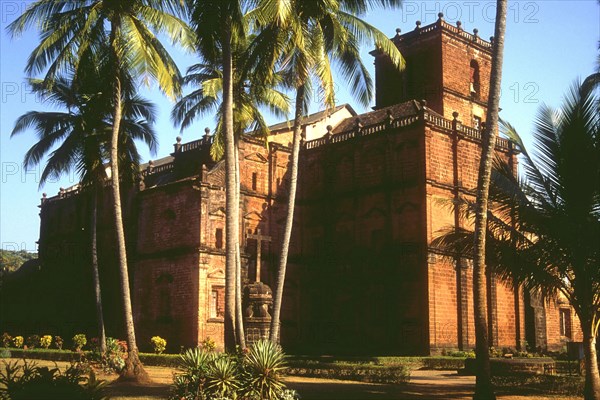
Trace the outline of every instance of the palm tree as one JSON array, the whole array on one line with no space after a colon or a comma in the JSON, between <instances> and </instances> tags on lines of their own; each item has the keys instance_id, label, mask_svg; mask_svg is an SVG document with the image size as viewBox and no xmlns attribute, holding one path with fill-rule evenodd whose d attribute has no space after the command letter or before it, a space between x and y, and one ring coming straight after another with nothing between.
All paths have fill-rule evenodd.
<instances>
[{"instance_id":1,"label":"palm tree","mask_svg":"<svg viewBox=\"0 0 600 400\"><path fill-rule=\"evenodd\" d=\"M85 70L78 74L72 74L67 78L59 77L51 88L47 88L40 80L30 80L31 91L51 105L68 110L64 112L29 112L18 118L11 136L22 133L33 127L38 133L40 140L26 154L24 160L24 168L30 168L40 164L46 155L50 155L40 179L40 187L44 185L48 179L57 178L74 170L79 172L81 190L91 195L91 250L92 274L98 324L98 331L102 353L106 352L106 341L99 276L97 253L97 203L107 179L105 163L108 159L109 132L113 129L110 117L109 98L101 92L104 88L103 74L95 63L88 62ZM121 156L119 161L125 170L128 183L135 182L136 175L131 175L139 170L139 156L133 139L142 139L154 153L157 144L155 134L150 125L154 120L155 109L152 104L138 97L126 97L123 129L127 135L121 135ZM57 143L61 143L56 150L52 151Z\"/></svg>"},{"instance_id":2,"label":"palm tree","mask_svg":"<svg viewBox=\"0 0 600 400\"><path fill-rule=\"evenodd\" d=\"M489 267L502 279L522 284L525 290L552 297L560 293L570 302L579 318L584 336L586 363L585 399L600 399L600 380L595 345L600 324L600 254L598 250L600 239L600 110L598 97L593 95L594 87L591 82L599 78L596 73L581 84L576 84L566 98L563 107L558 111L546 106L540 108L533 134L535 153L529 153L513 126L506 122L501 122L501 131L513 141L524 156L524 178L515 176L511 167L505 163L495 160L489 199L495 206L488 212L486 261ZM463 228L456 230L452 228L431 243L455 254L473 254L473 233ZM459 209L464 219L472 219L477 205L463 199Z\"/></svg>"},{"instance_id":3,"label":"palm tree","mask_svg":"<svg viewBox=\"0 0 600 400\"><path fill-rule=\"evenodd\" d=\"M44 84L50 88L59 74L69 67L77 70L83 53L89 50L93 53L108 42L109 52L106 56L111 69L109 86L112 96L112 117L113 121L110 152L111 186L124 310L127 334L128 356L121 378L148 379L139 359L132 312L129 279L120 194L119 150L123 101L123 83L127 77L148 82L153 79L157 81L160 88L168 97L175 98L180 92L180 74L176 64L154 33L164 33L174 41L190 47L193 42L193 34L185 22L179 17L184 11L183 2L176 0L132 0L128 1L104 0L67 1L51 0L37 0L24 13L7 27L14 37L35 24L40 30L41 43L32 51L25 71L30 74L45 72Z\"/></svg>"},{"instance_id":4,"label":"palm tree","mask_svg":"<svg viewBox=\"0 0 600 400\"><path fill-rule=\"evenodd\" d=\"M563 106L558 112L546 106L541 109L535 124L534 138L537 150L533 156L528 153L514 128L509 124L504 124L504 132L517 143L525 158L525 182L518 182L516 178L508 176L503 168L499 178L505 199L511 199L521 231L516 254L520 257L514 263L500 262L500 272L506 276L524 282L527 288L540 291L548 295L560 292L569 300L579 318L584 338L584 349L586 360L585 400L600 400L600 376L596 351L596 342L600 325L600 254L598 247L600 240L600 114L599 99L593 95L594 86L576 84L566 98ZM507 259L507 250L498 256Z\"/></svg>"},{"instance_id":5,"label":"palm tree","mask_svg":"<svg viewBox=\"0 0 600 400\"><path fill-rule=\"evenodd\" d=\"M269 16L272 20L285 21L290 15L289 0L188 0L192 26L197 36L196 47L203 60L221 66L223 71L222 108L223 148L226 167L226 268L224 325L225 331L225 348L233 351L236 342L235 335L235 302L237 254L239 250L239 202L237 196L236 160L234 118L234 95L235 69L233 48L236 44L244 41L247 36L247 25L244 13L254 5L254 14Z\"/></svg>"},{"instance_id":6,"label":"palm tree","mask_svg":"<svg viewBox=\"0 0 600 400\"><path fill-rule=\"evenodd\" d=\"M298 171L298 164L303 116L308 112L306 105L310 99L312 80L317 81L321 90L322 100L327 108L334 108L335 98L331 63L338 63L340 74L351 82L350 90L363 106L368 106L372 97L372 81L367 70L360 60L359 44L373 40L378 48L388 55L395 66L399 69L403 68L403 60L397 48L384 34L359 18L368 10L374 8L378 2L365 0L357 1L302 1L298 0L289 2L292 18L287 18L284 23L270 14L268 9L263 11L262 18L269 21L258 36L254 44L255 59L250 58L251 63L271 65L262 71L273 71L272 67L278 60L287 71L292 88L296 90L295 111L293 129L292 156L290 163L290 190L287 203L287 212L281 249L270 333L270 340L278 342L280 337L280 316L294 213ZM402 0L386 1L384 6L399 7ZM266 55L272 57L266 61L259 56ZM259 25L264 22L259 19Z\"/></svg>"},{"instance_id":7,"label":"palm tree","mask_svg":"<svg viewBox=\"0 0 600 400\"><path fill-rule=\"evenodd\" d=\"M491 376L487 327L486 284L486 272L485 263L486 257L485 246L489 190L493 156L497 137L504 42L506 23L507 0L497 0L497 7L493 48L489 95L485 129L482 136L482 149L479 167L476 197L477 211L476 209L474 242L473 269L474 313L476 342L476 362L477 366L476 385L474 399L496 399L491 381Z\"/></svg>"},{"instance_id":8,"label":"palm tree","mask_svg":"<svg viewBox=\"0 0 600 400\"><path fill-rule=\"evenodd\" d=\"M275 115L283 117L288 111L289 102L287 96L274 88L280 81L280 77L275 74L273 82L263 79L255 79L253 71L234 70L233 115L236 159L239 148L239 142L241 135L249 131L255 136L267 138L269 133L268 125L261 115L260 108L267 108ZM217 124L211 150L211 155L215 161L222 159L224 154L224 137L223 106L222 102L223 76L221 65L205 64L196 64L189 68L187 74L183 79L184 84L197 86L195 90L178 101L172 111L171 116L176 125L180 125L183 132L198 116L213 112L216 116ZM237 345L246 348L243 325L241 298L241 271L240 252L238 243L236 260L235 299ZM239 65L239 60L245 59L247 55L247 44L242 42L234 44L234 65ZM239 200L240 175L239 170L239 161L236 161L236 196Z\"/></svg>"}]
</instances>

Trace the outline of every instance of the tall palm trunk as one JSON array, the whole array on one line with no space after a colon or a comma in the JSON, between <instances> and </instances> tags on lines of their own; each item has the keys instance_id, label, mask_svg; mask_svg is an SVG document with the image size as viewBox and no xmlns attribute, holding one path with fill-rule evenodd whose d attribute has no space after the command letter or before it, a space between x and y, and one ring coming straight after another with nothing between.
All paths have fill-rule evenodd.
<instances>
[{"instance_id":1,"label":"tall palm trunk","mask_svg":"<svg viewBox=\"0 0 600 400\"><path fill-rule=\"evenodd\" d=\"M230 29L225 29L223 36L223 119L225 150L226 174L226 251L225 304L224 321L225 349L231 351L235 350L236 340L235 334L236 330L235 323L235 298L237 253L239 249L239 202L236 196L237 192L236 185L236 169L235 142L233 128L233 63L231 49L232 35ZM224 21L226 27L228 21Z\"/></svg>"},{"instance_id":2,"label":"tall palm trunk","mask_svg":"<svg viewBox=\"0 0 600 400\"><path fill-rule=\"evenodd\" d=\"M293 140L291 161L290 182L287 213L281 249L281 253L273 306L273 312L270 335L270 340L276 342L280 342L280 318L288 255L292 231L294 214L297 185L298 167L302 128L303 106L306 88L305 85L300 85L297 90L295 109L295 115L293 133Z\"/></svg>"},{"instance_id":3,"label":"tall palm trunk","mask_svg":"<svg viewBox=\"0 0 600 400\"><path fill-rule=\"evenodd\" d=\"M92 236L91 251L93 275L93 283L95 291L96 312L97 314L98 332L100 344L100 349L102 354L106 354L106 341L105 328L103 316L102 298L101 293L99 274L97 251L97 223L98 201L98 196L95 189L92 194L92 211L91 232Z\"/></svg>"},{"instance_id":4,"label":"tall palm trunk","mask_svg":"<svg viewBox=\"0 0 600 400\"><path fill-rule=\"evenodd\" d=\"M118 150L120 126L122 115L122 108L121 99L122 95L120 73L119 56L117 52L113 50L115 59L115 76L113 94L114 107L113 114L113 123L111 139L111 150L110 155L112 194L113 206L121 284L124 317L128 348L128 356L126 360L125 367L121 374L122 379L133 380L144 382L150 380L139 359L132 310L124 228L123 226L119 176ZM118 22L114 19L111 23L111 32L110 37L112 49L116 49Z\"/></svg>"},{"instance_id":5,"label":"tall palm trunk","mask_svg":"<svg viewBox=\"0 0 600 400\"><path fill-rule=\"evenodd\" d=\"M486 235L489 190L493 158L498 128L500 92L507 5L507 0L497 0L497 7L490 82L486 127L482 139L482 151L479 169L477 189L474 247L473 287L474 291L474 311L476 342L476 358L477 372L474 399L495 399L495 395L492 387L488 344L486 290L485 241Z\"/></svg>"},{"instance_id":6,"label":"tall palm trunk","mask_svg":"<svg viewBox=\"0 0 600 400\"><path fill-rule=\"evenodd\" d=\"M585 358L585 381L584 396L585 400L600 400L600 373L598 363L596 348L597 332L598 328L597 324L594 320L593 315L594 311L590 310L587 314L589 314L587 320L581 322L584 337L583 341Z\"/></svg>"},{"instance_id":7,"label":"tall palm trunk","mask_svg":"<svg viewBox=\"0 0 600 400\"><path fill-rule=\"evenodd\" d=\"M236 278L235 282L236 286L236 291L235 295L236 299L236 327L237 343L242 349L246 347L243 318L242 299L242 287L241 254L241 250L239 244L236 248ZM239 152L239 140L237 140L235 148L236 174L236 196L238 203L240 200L240 175Z\"/></svg>"}]
</instances>

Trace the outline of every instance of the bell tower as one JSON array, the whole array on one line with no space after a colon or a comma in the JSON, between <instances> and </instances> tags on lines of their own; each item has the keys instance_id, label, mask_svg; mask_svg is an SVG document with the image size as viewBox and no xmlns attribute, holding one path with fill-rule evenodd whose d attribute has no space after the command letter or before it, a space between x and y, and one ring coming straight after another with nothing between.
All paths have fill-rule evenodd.
<instances>
[{"instance_id":1,"label":"bell tower","mask_svg":"<svg viewBox=\"0 0 600 400\"><path fill-rule=\"evenodd\" d=\"M455 26L444 21L442 12L436 22L423 28L420 21L416 21L414 30L404 34L398 29L392 39L402 54L406 62L406 69L398 73L385 55L378 51L370 52L375 58L376 84L376 109L411 100L427 100L428 107L450 120L454 111L458 112L464 125L478 128L486 113L491 65L493 37L490 42L481 39L478 35L478 30L474 29L472 34L464 31L460 20Z\"/></svg>"}]
</instances>

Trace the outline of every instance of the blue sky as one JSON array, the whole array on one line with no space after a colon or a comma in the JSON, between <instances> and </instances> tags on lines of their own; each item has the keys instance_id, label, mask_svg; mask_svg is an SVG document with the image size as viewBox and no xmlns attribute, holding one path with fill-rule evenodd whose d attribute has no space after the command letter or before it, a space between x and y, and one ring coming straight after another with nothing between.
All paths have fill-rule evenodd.
<instances>
[{"instance_id":1,"label":"blue sky","mask_svg":"<svg viewBox=\"0 0 600 400\"><path fill-rule=\"evenodd\" d=\"M600 8L596 0L544 0L540 1L509 1L501 106L501 116L515 125L526 141L538 108L543 103L553 106L559 106L563 95L576 78L582 78L595 71L600 33ZM37 42L37 32L30 31L18 39L11 40L4 28L21 13L30 2L0 0L0 83L1 87L0 110L0 249L36 251L35 241L39 238L39 202L43 191L53 197L59 189L76 183L75 176L66 177L57 182L47 183L42 189L38 189L41 168L26 172L22 167L22 157L35 140L34 132L27 132L10 140L10 133L18 116L30 110L45 110L45 106L26 90L24 69L27 58ZM399 27L404 32L414 29L416 19L425 25L435 22L438 12L443 12L447 22L454 23L459 19L464 29L470 32L476 27L481 37L486 39L493 35L493 25L495 13L495 1L415 1L405 0L403 10L373 11L365 19L391 37ZM140 146L144 160L162 157L170 153L179 130L171 124L169 117L172 104L154 88L142 88L144 95L158 104L160 114L157 125L160 147L156 156L151 157L146 149ZM199 138L206 127L214 128L214 120L208 116L183 133L184 142ZM350 103L358 113L368 111L358 106L344 88L342 82L337 82L338 103ZM182 71L195 62L195 57L174 50L173 55ZM368 53L372 46L365 46L362 50L363 60L373 73L372 60ZM311 107L314 112L320 108L316 102Z\"/></svg>"}]
</instances>

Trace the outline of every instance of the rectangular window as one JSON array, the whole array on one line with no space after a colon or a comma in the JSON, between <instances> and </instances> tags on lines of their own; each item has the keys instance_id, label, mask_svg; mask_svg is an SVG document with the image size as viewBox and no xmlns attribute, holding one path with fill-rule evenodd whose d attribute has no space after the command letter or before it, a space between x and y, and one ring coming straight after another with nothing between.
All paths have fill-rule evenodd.
<instances>
[{"instance_id":1,"label":"rectangular window","mask_svg":"<svg viewBox=\"0 0 600 400\"><path fill-rule=\"evenodd\" d=\"M210 303L209 318L217 318L218 314L218 290L212 290L211 293L210 299Z\"/></svg>"},{"instance_id":2,"label":"rectangular window","mask_svg":"<svg viewBox=\"0 0 600 400\"><path fill-rule=\"evenodd\" d=\"M564 308L566 309L559 309L560 327L560 335L569 338L571 338L571 311L572 310Z\"/></svg>"},{"instance_id":3,"label":"rectangular window","mask_svg":"<svg viewBox=\"0 0 600 400\"><path fill-rule=\"evenodd\" d=\"M252 174L252 190L257 190L257 174L258 173L254 172Z\"/></svg>"},{"instance_id":4,"label":"rectangular window","mask_svg":"<svg viewBox=\"0 0 600 400\"><path fill-rule=\"evenodd\" d=\"M215 234L215 247L218 249L222 249L223 247L223 229L221 228L217 228Z\"/></svg>"}]
</instances>

